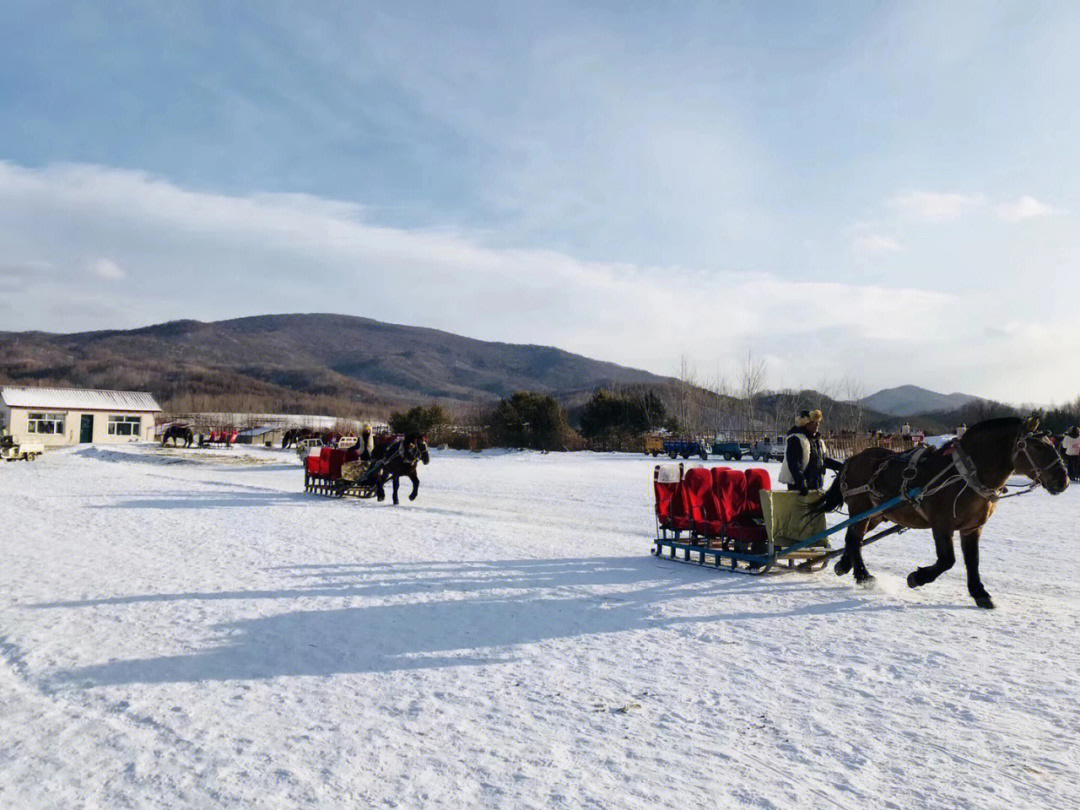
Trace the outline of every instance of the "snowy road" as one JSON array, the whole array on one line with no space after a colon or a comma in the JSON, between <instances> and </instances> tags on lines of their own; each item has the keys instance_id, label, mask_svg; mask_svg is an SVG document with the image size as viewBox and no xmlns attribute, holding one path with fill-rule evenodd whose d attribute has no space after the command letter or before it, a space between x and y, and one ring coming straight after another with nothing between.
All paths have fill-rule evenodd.
<instances>
[{"instance_id":1,"label":"snowy road","mask_svg":"<svg viewBox=\"0 0 1080 810\"><path fill-rule=\"evenodd\" d=\"M188 452L131 447L58 451L34 463L0 465L0 806L7 808L224 807L581 808L1076 808L1080 801L1080 486L1055 499L1042 492L1004 503L983 534L982 571L999 610L976 610L964 587L962 564L918 592L904 586L906 572L933 559L930 535L913 531L866 551L879 587L868 593L828 573L749 578L657 560L647 554L652 530L649 459L618 455L434 453L417 502L399 507L305 496L296 456L278 451Z\"/></svg>"}]
</instances>

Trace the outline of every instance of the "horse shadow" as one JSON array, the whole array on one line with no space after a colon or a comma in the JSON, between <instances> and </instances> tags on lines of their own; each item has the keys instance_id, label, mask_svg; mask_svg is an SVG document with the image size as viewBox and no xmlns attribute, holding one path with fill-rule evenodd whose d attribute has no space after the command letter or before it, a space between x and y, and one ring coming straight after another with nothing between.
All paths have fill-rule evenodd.
<instances>
[{"instance_id":1,"label":"horse shadow","mask_svg":"<svg viewBox=\"0 0 1080 810\"><path fill-rule=\"evenodd\" d=\"M802 615L899 609L867 598L857 597L805 581L741 581L694 569L676 571L645 557L416 564L352 564L278 569L301 580L296 587L273 591L159 595L36 605L51 608L194 599L303 599L318 595L383 597L382 603L366 606L295 610L212 625L204 648L189 654L104 662L59 672L49 680L52 686L90 687L122 684L252 680L485 665L516 660L525 645L641 630L672 630L701 623L770 621ZM824 598L801 606L745 611L724 603L756 590L789 590L821 590ZM710 599L715 607L707 612L686 612L686 600Z\"/></svg>"}]
</instances>

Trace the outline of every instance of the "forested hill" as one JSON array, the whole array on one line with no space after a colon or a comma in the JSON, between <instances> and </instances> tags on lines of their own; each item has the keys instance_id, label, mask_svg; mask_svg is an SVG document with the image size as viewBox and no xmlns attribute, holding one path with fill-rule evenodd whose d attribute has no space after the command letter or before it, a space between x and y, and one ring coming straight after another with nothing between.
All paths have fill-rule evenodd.
<instances>
[{"instance_id":1,"label":"forested hill","mask_svg":"<svg viewBox=\"0 0 1080 810\"><path fill-rule=\"evenodd\" d=\"M0 381L19 384L148 390L166 405L198 408L211 407L285 409L319 408L321 413L364 404L376 409L432 400L484 404L524 389L555 394L616 384L670 382L652 373L594 360L550 347L480 341L432 329L385 323L365 318L330 314L288 314L261 316L207 323L191 320L176 321L133 330L59 334L36 332L0 333Z\"/></svg>"}]
</instances>

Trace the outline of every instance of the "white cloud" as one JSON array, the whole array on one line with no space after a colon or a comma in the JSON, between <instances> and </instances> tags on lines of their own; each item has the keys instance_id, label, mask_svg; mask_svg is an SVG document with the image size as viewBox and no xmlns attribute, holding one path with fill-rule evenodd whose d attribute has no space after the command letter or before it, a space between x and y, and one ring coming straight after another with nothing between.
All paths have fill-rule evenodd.
<instances>
[{"instance_id":1,"label":"white cloud","mask_svg":"<svg viewBox=\"0 0 1080 810\"><path fill-rule=\"evenodd\" d=\"M874 233L867 233L854 238L851 246L854 253L858 256L864 258L869 258L901 252L904 248L901 243L892 237L886 235Z\"/></svg>"},{"instance_id":2,"label":"white cloud","mask_svg":"<svg viewBox=\"0 0 1080 810\"><path fill-rule=\"evenodd\" d=\"M1030 196L1024 195L1015 202L999 204L996 208L997 216L1002 220L1013 222L1060 213L1057 209L1047 204L1041 202Z\"/></svg>"},{"instance_id":3,"label":"white cloud","mask_svg":"<svg viewBox=\"0 0 1080 810\"><path fill-rule=\"evenodd\" d=\"M124 279L126 274L118 264L112 260L105 258L99 258L91 263L89 267L90 272L100 278L108 280L119 280Z\"/></svg>"},{"instance_id":4,"label":"white cloud","mask_svg":"<svg viewBox=\"0 0 1080 810\"><path fill-rule=\"evenodd\" d=\"M700 271L688 268L585 261L556 250L494 248L472 233L394 228L369 224L360 206L302 195L230 195L190 190L143 173L88 166L58 166L37 170L0 162L0 244L55 269L31 289L13 294L6 328L56 330L124 328L189 316L205 320L277 312L339 312L444 329L482 339L554 345L590 356L671 374L683 352L702 368L737 368L751 346L758 355L780 358L771 367L772 384L813 385L824 375L857 377L871 385L923 381L951 350L988 324L979 302L933 290L893 284L858 284L809 276L793 282L765 273ZM83 269L86 256L102 257L90 265L98 276L115 277L125 266L141 268L126 280L123 309L108 313L98 305L104 292ZM872 251L896 252L891 240L869 224L850 236ZM66 304L64 317L42 310L43 296ZM907 372L912 357L920 358L918 380Z\"/></svg>"},{"instance_id":5,"label":"white cloud","mask_svg":"<svg viewBox=\"0 0 1080 810\"><path fill-rule=\"evenodd\" d=\"M944 193L917 191L893 197L889 202L890 206L898 210L901 214L913 218L934 221L944 221L956 219L968 210L981 206L986 202L984 196L979 194Z\"/></svg>"}]
</instances>

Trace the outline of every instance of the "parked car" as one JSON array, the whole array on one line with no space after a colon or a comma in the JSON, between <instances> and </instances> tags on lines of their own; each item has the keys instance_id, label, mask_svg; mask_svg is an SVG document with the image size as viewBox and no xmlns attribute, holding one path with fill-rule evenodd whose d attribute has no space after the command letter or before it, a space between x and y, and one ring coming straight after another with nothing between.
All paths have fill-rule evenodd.
<instances>
[{"instance_id":1,"label":"parked car","mask_svg":"<svg viewBox=\"0 0 1080 810\"><path fill-rule=\"evenodd\" d=\"M751 452L751 456L755 461L776 460L783 460L786 449L786 441L781 437L767 437L762 440L754 443Z\"/></svg>"},{"instance_id":2,"label":"parked car","mask_svg":"<svg viewBox=\"0 0 1080 810\"><path fill-rule=\"evenodd\" d=\"M748 454L750 448L747 444L735 441L716 438L712 445L712 451L714 455L722 456L726 460L741 460L744 454Z\"/></svg>"}]
</instances>

